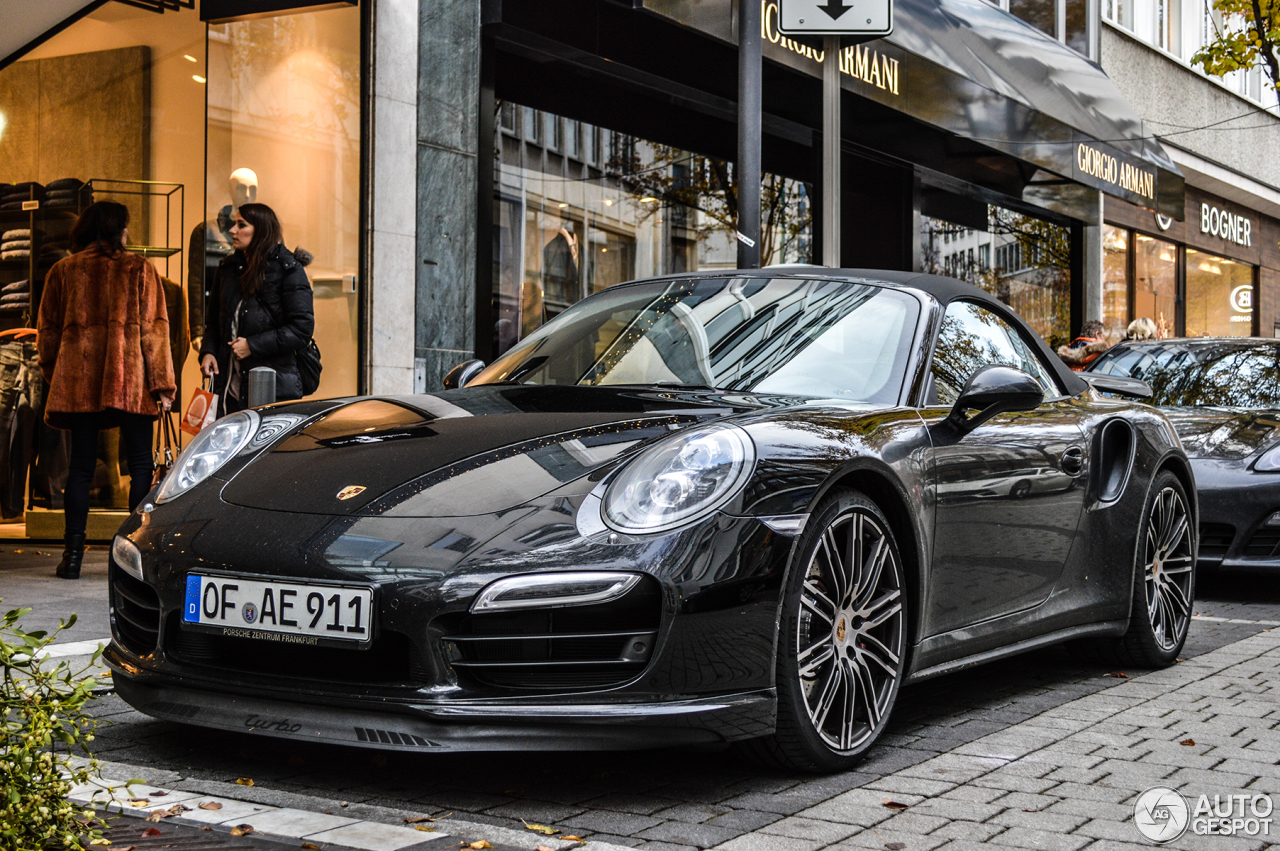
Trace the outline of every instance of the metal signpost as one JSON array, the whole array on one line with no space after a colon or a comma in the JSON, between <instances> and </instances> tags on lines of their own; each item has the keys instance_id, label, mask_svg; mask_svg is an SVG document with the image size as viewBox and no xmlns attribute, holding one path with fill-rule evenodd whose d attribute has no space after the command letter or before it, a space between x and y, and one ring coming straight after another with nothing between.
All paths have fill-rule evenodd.
<instances>
[{"instance_id":1,"label":"metal signpost","mask_svg":"<svg viewBox=\"0 0 1280 851\"><path fill-rule=\"evenodd\" d=\"M824 47L823 70L823 123L822 226L823 265L837 268L841 266L840 226L841 164L841 116L840 51L845 47L889 35L893 29L892 0L779 0L779 32L789 36L822 36ZM741 0L744 5L756 5L750 0Z\"/></svg>"}]
</instances>

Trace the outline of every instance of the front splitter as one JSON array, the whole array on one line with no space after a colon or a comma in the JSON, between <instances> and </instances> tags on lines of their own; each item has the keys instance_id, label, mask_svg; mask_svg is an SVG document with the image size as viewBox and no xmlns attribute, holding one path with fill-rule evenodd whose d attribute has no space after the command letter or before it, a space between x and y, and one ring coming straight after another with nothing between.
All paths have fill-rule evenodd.
<instances>
[{"instance_id":1,"label":"front splitter","mask_svg":"<svg viewBox=\"0 0 1280 851\"><path fill-rule=\"evenodd\" d=\"M118 673L114 679L116 694L142 713L161 719L237 732L296 740L402 751L473 751L614 750L656 748L722 742L770 734L774 729L776 702L771 692L761 692L648 704L457 706L405 705L393 712L311 704L207 691L161 682L136 680Z\"/></svg>"}]
</instances>

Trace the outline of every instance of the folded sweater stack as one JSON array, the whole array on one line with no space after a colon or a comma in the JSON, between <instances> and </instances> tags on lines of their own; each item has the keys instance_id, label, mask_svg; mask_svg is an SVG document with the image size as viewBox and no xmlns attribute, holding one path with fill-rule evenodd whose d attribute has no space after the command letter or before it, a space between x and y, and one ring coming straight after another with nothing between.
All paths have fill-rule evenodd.
<instances>
[{"instance_id":1,"label":"folded sweater stack","mask_svg":"<svg viewBox=\"0 0 1280 851\"><path fill-rule=\"evenodd\" d=\"M46 194L45 206L52 208L78 208L82 203L86 206L93 202L92 190L86 187L85 182L75 178L63 178L51 182L45 186Z\"/></svg>"},{"instance_id":2,"label":"folded sweater stack","mask_svg":"<svg viewBox=\"0 0 1280 851\"><path fill-rule=\"evenodd\" d=\"M21 211L23 203L30 200L35 200L43 203L46 199L46 190L43 185L33 182L26 182L9 186L4 195L0 195L0 211Z\"/></svg>"},{"instance_id":3,"label":"folded sweater stack","mask_svg":"<svg viewBox=\"0 0 1280 851\"><path fill-rule=\"evenodd\" d=\"M0 234L0 260L15 260L26 259L30 257L33 243L33 231L29 229L11 229ZM38 240L42 234L38 229L34 234L34 239Z\"/></svg>"},{"instance_id":4,"label":"folded sweater stack","mask_svg":"<svg viewBox=\"0 0 1280 851\"><path fill-rule=\"evenodd\" d=\"M28 280L21 280L0 287L0 314L24 312L30 307L30 286Z\"/></svg>"}]
</instances>

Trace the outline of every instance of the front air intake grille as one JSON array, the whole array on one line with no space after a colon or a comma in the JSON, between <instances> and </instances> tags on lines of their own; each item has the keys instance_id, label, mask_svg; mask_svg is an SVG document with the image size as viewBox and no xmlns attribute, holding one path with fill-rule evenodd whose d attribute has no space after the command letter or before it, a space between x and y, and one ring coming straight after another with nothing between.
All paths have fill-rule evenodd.
<instances>
[{"instance_id":1,"label":"front air intake grille","mask_svg":"<svg viewBox=\"0 0 1280 851\"><path fill-rule=\"evenodd\" d=\"M160 620L160 603L156 590L121 569L112 561L109 569L110 607L111 620L116 639L130 652L138 656L147 656L154 652L158 643Z\"/></svg>"},{"instance_id":2,"label":"front air intake grille","mask_svg":"<svg viewBox=\"0 0 1280 851\"><path fill-rule=\"evenodd\" d=\"M175 614L170 617L166 634L166 654L183 663L216 669L232 675L252 674L305 679L323 683L364 684L416 683L411 670L411 660L416 656L410 640L401 633L383 632L367 650L298 645L226 636L184 628Z\"/></svg>"},{"instance_id":3,"label":"front air intake grille","mask_svg":"<svg viewBox=\"0 0 1280 851\"><path fill-rule=\"evenodd\" d=\"M1277 546L1280 546L1280 527L1262 527L1257 530L1249 540L1241 554L1246 557L1271 557L1275 555Z\"/></svg>"},{"instance_id":4,"label":"front air intake grille","mask_svg":"<svg viewBox=\"0 0 1280 851\"><path fill-rule=\"evenodd\" d=\"M1200 540L1198 553L1200 558L1220 559L1225 557L1234 539L1235 529L1232 525L1220 523L1202 523L1200 527Z\"/></svg>"},{"instance_id":5,"label":"front air intake grille","mask_svg":"<svg viewBox=\"0 0 1280 851\"><path fill-rule=\"evenodd\" d=\"M597 605L445 616L438 621L447 657L459 674L483 684L505 688L546 689L595 689L625 682L639 676L651 656L661 618L661 594L657 581L646 577L621 599Z\"/></svg>"}]
</instances>

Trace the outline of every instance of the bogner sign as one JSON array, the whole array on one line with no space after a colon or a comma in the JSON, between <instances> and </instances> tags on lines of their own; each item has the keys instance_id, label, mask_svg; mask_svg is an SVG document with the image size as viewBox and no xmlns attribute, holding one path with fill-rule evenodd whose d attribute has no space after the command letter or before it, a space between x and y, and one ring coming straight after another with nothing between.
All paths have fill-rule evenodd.
<instances>
[{"instance_id":1,"label":"bogner sign","mask_svg":"<svg viewBox=\"0 0 1280 851\"><path fill-rule=\"evenodd\" d=\"M359 0L202 0L200 7L201 21L217 24L249 19L269 17L307 11L316 11L357 6Z\"/></svg>"}]
</instances>

